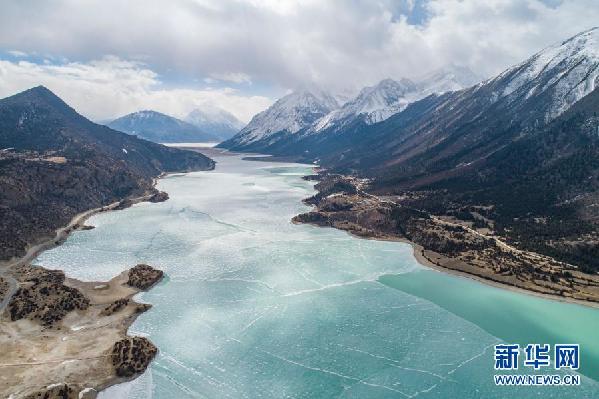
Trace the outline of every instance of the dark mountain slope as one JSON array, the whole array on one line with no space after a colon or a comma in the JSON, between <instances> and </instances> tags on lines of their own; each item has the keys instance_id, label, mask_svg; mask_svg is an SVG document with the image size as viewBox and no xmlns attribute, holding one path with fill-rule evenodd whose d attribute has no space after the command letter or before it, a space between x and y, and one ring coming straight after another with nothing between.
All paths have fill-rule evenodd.
<instances>
[{"instance_id":1,"label":"dark mountain slope","mask_svg":"<svg viewBox=\"0 0 599 399\"><path fill-rule=\"evenodd\" d=\"M0 101L0 260L23 254L27 245L54 234L54 230L66 224L77 213L129 197L154 192L152 179L163 172L212 169L215 163L201 154L162 146L93 123L81 116L46 88L39 86Z\"/></svg>"},{"instance_id":2,"label":"dark mountain slope","mask_svg":"<svg viewBox=\"0 0 599 399\"><path fill-rule=\"evenodd\" d=\"M598 88L549 125L515 141L499 150L474 167L464 170L458 175L420 188L420 198L410 204L439 214L491 205L485 216L492 221L496 232L524 248L545 254L588 270L596 270L599 251L599 206L599 90ZM387 186L378 189L388 190ZM396 193L403 191L395 188Z\"/></svg>"}]
</instances>

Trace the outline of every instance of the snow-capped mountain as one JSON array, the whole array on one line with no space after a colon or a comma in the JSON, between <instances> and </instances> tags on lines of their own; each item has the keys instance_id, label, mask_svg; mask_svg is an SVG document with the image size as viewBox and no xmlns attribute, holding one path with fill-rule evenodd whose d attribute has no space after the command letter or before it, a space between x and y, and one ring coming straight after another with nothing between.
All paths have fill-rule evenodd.
<instances>
[{"instance_id":1,"label":"snow-capped mountain","mask_svg":"<svg viewBox=\"0 0 599 399\"><path fill-rule=\"evenodd\" d=\"M338 101L331 95L320 90L300 90L282 98L265 111L255 116L249 124L232 139L222 144L224 148L254 150L262 146L267 147L282 139L284 135L294 135L298 132L302 135L311 135L326 130L339 130L358 118L367 124L378 123L403 110L407 105L431 94L461 89L477 82L479 78L466 68L451 67L436 71L415 82L405 78L399 80L385 79L373 86L363 88L355 97L347 101L340 107Z\"/></svg>"},{"instance_id":2,"label":"snow-capped mountain","mask_svg":"<svg viewBox=\"0 0 599 399\"><path fill-rule=\"evenodd\" d=\"M507 70L495 78L484 83L494 87L496 99L506 98L511 102L519 102L546 95L544 102L547 106L545 113L545 121L553 119L561 114L576 102L594 90L599 85L599 27L581 33L561 43L549 47L534 55L525 61Z\"/></svg>"},{"instance_id":3,"label":"snow-capped mountain","mask_svg":"<svg viewBox=\"0 0 599 399\"><path fill-rule=\"evenodd\" d=\"M363 115L365 121L369 124L379 122L387 118L393 114L401 111L409 102L407 95L416 91L417 87L415 83L408 79L401 79L399 82L391 79L386 79L373 86L363 88L355 98L347 102L339 109L334 110L320 119L314 126L314 131L319 131L358 115Z\"/></svg>"},{"instance_id":4,"label":"snow-capped mountain","mask_svg":"<svg viewBox=\"0 0 599 399\"><path fill-rule=\"evenodd\" d=\"M235 136L220 146L232 149L240 147L256 149L261 146L267 146L272 144L283 135L293 135L309 127L320 118L338 107L337 101L329 94L319 90L311 90L304 89L294 92L278 100L269 108L253 117L251 121Z\"/></svg>"},{"instance_id":5,"label":"snow-capped mountain","mask_svg":"<svg viewBox=\"0 0 599 399\"><path fill-rule=\"evenodd\" d=\"M106 125L112 128L130 134L134 134L144 139L160 143L177 142L217 142L221 141L218 136L205 132L198 127L168 115L150 110L143 110L126 115L115 120Z\"/></svg>"},{"instance_id":6,"label":"snow-capped mountain","mask_svg":"<svg viewBox=\"0 0 599 399\"><path fill-rule=\"evenodd\" d=\"M245 125L232 114L220 108L208 105L205 105L200 108L193 110L185 119L185 121L200 128L203 131L218 137L222 140L228 139L235 135Z\"/></svg>"},{"instance_id":7,"label":"snow-capped mountain","mask_svg":"<svg viewBox=\"0 0 599 399\"><path fill-rule=\"evenodd\" d=\"M303 140L290 143L285 147L280 144L275 150L286 155L309 152L310 156L319 159L323 165L356 170L363 168L383 170L395 179L411 179L421 175L429 183L436 178L443 179L464 169L497 162L494 154L519 142L540 132L583 98L597 90L599 85L599 28L594 28L543 50L495 77L465 89L426 97L409 105L405 110L382 122L368 127L356 123L338 132L328 130ZM389 172L388 165L394 165L396 172ZM442 83L446 79L436 79Z\"/></svg>"},{"instance_id":8,"label":"snow-capped mountain","mask_svg":"<svg viewBox=\"0 0 599 399\"><path fill-rule=\"evenodd\" d=\"M340 129L356 118L361 118L367 125L378 123L403 110L410 104L432 94L439 94L450 91L456 91L475 84L481 80L468 68L454 66L450 66L425 75L416 82L405 78L398 81L391 79L385 79L374 86L366 87L352 100L347 102L339 109L335 110L321 118L313 127L312 132L317 132L331 128Z\"/></svg>"},{"instance_id":9,"label":"snow-capped mountain","mask_svg":"<svg viewBox=\"0 0 599 399\"><path fill-rule=\"evenodd\" d=\"M593 91L599 85L599 28L594 28L543 50L497 76L477 84L478 79L469 69L452 66L424 76L413 83L407 80L395 81L387 79L374 86L365 88L357 96L340 107L335 107L335 100L320 102L313 95L295 93L280 100L268 110L258 115L232 141L236 150L261 150L265 152L292 154L296 151L313 154L325 149L330 153L335 147L346 146L368 139L362 136L378 131L378 126L386 132L396 132L395 123L399 123L404 110L410 110L407 120L401 123L403 130L413 130L423 137L415 136L408 141L425 149L447 139L444 147L447 154L461 151L469 156L484 156L485 151L493 151L494 142L482 143L504 129L511 129L510 134L522 130L532 130L558 117L579 100ZM342 155L348 162L352 162L350 153L347 148ZM308 107L297 106L307 98L312 100ZM465 149L474 143L480 144L468 154ZM496 138L498 142L508 140L508 134ZM380 143L372 143L373 148L388 148ZM349 148L361 154L363 148ZM311 107L317 108L316 112L310 112ZM393 118L396 122L384 124ZM408 122L413 128L406 128Z\"/></svg>"}]
</instances>

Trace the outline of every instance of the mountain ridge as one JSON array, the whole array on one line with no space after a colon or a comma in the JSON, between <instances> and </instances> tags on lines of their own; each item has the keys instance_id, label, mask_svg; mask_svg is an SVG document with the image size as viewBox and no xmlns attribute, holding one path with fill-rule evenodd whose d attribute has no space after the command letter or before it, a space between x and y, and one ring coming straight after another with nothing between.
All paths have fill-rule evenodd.
<instances>
[{"instance_id":1,"label":"mountain ridge","mask_svg":"<svg viewBox=\"0 0 599 399\"><path fill-rule=\"evenodd\" d=\"M151 110L141 110L120 117L107 124L108 127L130 134L138 135L141 138L160 143L185 142L217 142L221 140L217 135L205 132L197 126L166 114Z\"/></svg>"},{"instance_id":2,"label":"mountain ridge","mask_svg":"<svg viewBox=\"0 0 599 399\"><path fill-rule=\"evenodd\" d=\"M330 94L317 90L302 89L291 93L275 102L272 106L256 115L252 119L240 132L230 139L220 144L219 147L232 149L251 148L255 150L268 145L288 135L294 135L307 128L320 118L338 107L337 101Z\"/></svg>"},{"instance_id":3,"label":"mountain ridge","mask_svg":"<svg viewBox=\"0 0 599 399\"><path fill-rule=\"evenodd\" d=\"M219 141L223 141L232 137L244 127L244 123L239 120L232 114L222 109L205 105L200 108L197 108L193 110L186 116L185 121L196 126L201 130L212 134L218 137Z\"/></svg>"},{"instance_id":4,"label":"mountain ridge","mask_svg":"<svg viewBox=\"0 0 599 399\"><path fill-rule=\"evenodd\" d=\"M79 114L61 99L45 87L39 86L0 100L0 259L5 260L22 255L28 247L41 239L53 236L55 230L65 225L78 213L132 197L159 194L154 187L154 179L163 173L213 169L215 162L199 153L162 146L94 123ZM164 195L155 197L164 199Z\"/></svg>"},{"instance_id":5,"label":"mountain ridge","mask_svg":"<svg viewBox=\"0 0 599 399\"><path fill-rule=\"evenodd\" d=\"M368 125L381 122L400 112L410 104L433 93L440 93L447 90L466 87L475 83L479 80L468 68L451 67L438 70L424 76L416 82L406 78L395 80L388 78L382 80L375 85L362 88L357 95L340 105L334 100L332 95L313 88L296 91L280 99L268 109L259 114L237 135L220 145L224 148L254 151L280 145L287 141L301 140L301 136L317 135L324 131L333 132L342 131L346 126L362 122ZM319 110L320 116L308 116L300 123L296 123L297 115L305 112L299 104L304 96L323 99L324 106Z\"/></svg>"}]
</instances>

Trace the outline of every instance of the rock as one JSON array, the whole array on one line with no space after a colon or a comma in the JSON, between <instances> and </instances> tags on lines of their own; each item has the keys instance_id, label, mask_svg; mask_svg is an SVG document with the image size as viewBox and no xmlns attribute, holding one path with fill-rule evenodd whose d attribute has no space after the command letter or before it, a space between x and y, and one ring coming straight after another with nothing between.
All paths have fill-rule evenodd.
<instances>
[{"instance_id":1,"label":"rock","mask_svg":"<svg viewBox=\"0 0 599 399\"><path fill-rule=\"evenodd\" d=\"M138 304L135 310L136 313L142 313L146 311L152 307L152 305L148 304Z\"/></svg>"},{"instance_id":2,"label":"rock","mask_svg":"<svg viewBox=\"0 0 599 399\"><path fill-rule=\"evenodd\" d=\"M23 399L78 399L78 396L74 389L63 383L51 385L37 392L28 395Z\"/></svg>"},{"instance_id":3,"label":"rock","mask_svg":"<svg viewBox=\"0 0 599 399\"><path fill-rule=\"evenodd\" d=\"M9 284L4 278L0 277L0 301L2 301L7 293L10 287Z\"/></svg>"},{"instance_id":4,"label":"rock","mask_svg":"<svg viewBox=\"0 0 599 399\"><path fill-rule=\"evenodd\" d=\"M113 209L114 210L122 210L130 207L135 203L133 200L129 199L124 199L120 201L119 202Z\"/></svg>"},{"instance_id":5,"label":"rock","mask_svg":"<svg viewBox=\"0 0 599 399\"><path fill-rule=\"evenodd\" d=\"M50 326L59 321L68 313L76 309L84 310L89 307L89 300L77 289L64 285L65 276L62 271L47 270L40 267L24 266L15 270L22 285L12 297L8 305L7 310L12 321L28 318L32 320L38 320L45 326Z\"/></svg>"},{"instance_id":6,"label":"rock","mask_svg":"<svg viewBox=\"0 0 599 399\"><path fill-rule=\"evenodd\" d=\"M302 179L306 181L320 181L322 178L322 176L317 174L314 174L310 175L302 176Z\"/></svg>"},{"instance_id":7,"label":"rock","mask_svg":"<svg viewBox=\"0 0 599 399\"><path fill-rule=\"evenodd\" d=\"M146 290L156 283L161 280L163 276L163 272L145 264L139 264L129 270L127 284L133 287L137 288L141 290Z\"/></svg>"},{"instance_id":8,"label":"rock","mask_svg":"<svg viewBox=\"0 0 599 399\"><path fill-rule=\"evenodd\" d=\"M94 399L96 398L98 393L95 389L91 388L85 388L79 392L78 399Z\"/></svg>"},{"instance_id":9,"label":"rock","mask_svg":"<svg viewBox=\"0 0 599 399\"><path fill-rule=\"evenodd\" d=\"M101 315L105 316L109 316L119 311L128 305L130 299L126 298L122 298L115 301L102 310Z\"/></svg>"},{"instance_id":10,"label":"rock","mask_svg":"<svg viewBox=\"0 0 599 399\"><path fill-rule=\"evenodd\" d=\"M167 201L169 198L169 194L163 191L159 191L151 197L149 197L151 198L147 201L155 203Z\"/></svg>"},{"instance_id":11,"label":"rock","mask_svg":"<svg viewBox=\"0 0 599 399\"><path fill-rule=\"evenodd\" d=\"M127 337L115 343L113 347L111 355L115 373L119 377L123 377L128 378L141 373L146 369L157 353L157 349L147 338L141 337Z\"/></svg>"}]
</instances>

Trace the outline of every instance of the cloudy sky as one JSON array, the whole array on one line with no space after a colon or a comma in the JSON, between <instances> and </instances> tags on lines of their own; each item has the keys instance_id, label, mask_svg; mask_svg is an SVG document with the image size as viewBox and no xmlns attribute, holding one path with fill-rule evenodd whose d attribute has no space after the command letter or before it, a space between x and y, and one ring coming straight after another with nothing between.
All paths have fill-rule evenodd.
<instances>
[{"instance_id":1,"label":"cloudy sky","mask_svg":"<svg viewBox=\"0 0 599 399\"><path fill-rule=\"evenodd\" d=\"M290 90L307 85L317 85L335 92L351 91L385 78L414 77L447 65L466 66L483 77L491 76L547 46L599 24L599 6L596 0L244 0L86 0L3 0L0 4L0 98L43 83L84 114L95 120L105 120L141 109L153 109L181 117L196 107L211 105L226 109L245 122Z\"/></svg>"}]
</instances>

